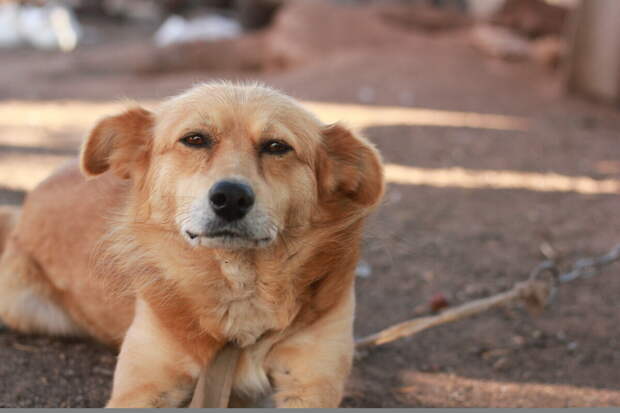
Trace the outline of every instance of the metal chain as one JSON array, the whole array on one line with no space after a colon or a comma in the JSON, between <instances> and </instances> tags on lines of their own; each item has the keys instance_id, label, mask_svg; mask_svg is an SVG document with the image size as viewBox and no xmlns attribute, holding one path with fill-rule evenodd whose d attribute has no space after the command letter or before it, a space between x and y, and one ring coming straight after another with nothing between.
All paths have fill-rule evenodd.
<instances>
[{"instance_id":1,"label":"metal chain","mask_svg":"<svg viewBox=\"0 0 620 413\"><path fill-rule=\"evenodd\" d=\"M577 260L570 271L559 275L557 278L560 283L566 283L581 278L589 278L593 276L598 275L603 267L620 260L620 244L618 244L606 254L593 258L585 258Z\"/></svg>"},{"instance_id":2,"label":"metal chain","mask_svg":"<svg viewBox=\"0 0 620 413\"><path fill-rule=\"evenodd\" d=\"M556 260L550 259L544 261L534 268L530 274L530 280L541 279L546 273L550 289L547 303L552 303L556 295L558 285L570 282L580 278L589 278L599 274L602 268L616 261L620 261L620 243L603 255L592 258L584 258L577 260L569 271L560 274Z\"/></svg>"},{"instance_id":3,"label":"metal chain","mask_svg":"<svg viewBox=\"0 0 620 413\"><path fill-rule=\"evenodd\" d=\"M551 273L556 280L560 283L566 283L581 278L589 278L595 275L598 275L602 267L606 266L616 261L620 261L620 243L603 255L592 258L583 258L576 261L571 270L560 274L556 261L552 259L545 260L536 267L530 274L530 278L538 278L542 273L547 272Z\"/></svg>"}]
</instances>

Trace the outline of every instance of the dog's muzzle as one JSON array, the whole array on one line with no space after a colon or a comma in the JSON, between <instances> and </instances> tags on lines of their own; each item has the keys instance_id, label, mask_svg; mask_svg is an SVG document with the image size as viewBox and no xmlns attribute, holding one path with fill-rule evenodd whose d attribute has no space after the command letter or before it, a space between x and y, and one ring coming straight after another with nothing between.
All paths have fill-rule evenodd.
<instances>
[{"instance_id":1,"label":"dog's muzzle","mask_svg":"<svg viewBox=\"0 0 620 413\"><path fill-rule=\"evenodd\" d=\"M250 185L238 180L227 179L216 182L209 191L206 202L202 208L206 207L209 211L199 212L201 208L200 204L196 204L193 216L196 218L186 221L181 227L182 232L192 245L198 245L228 247L240 247L245 246L254 247L266 245L275 239L276 233L276 228L265 215L255 211L256 196Z\"/></svg>"}]
</instances>

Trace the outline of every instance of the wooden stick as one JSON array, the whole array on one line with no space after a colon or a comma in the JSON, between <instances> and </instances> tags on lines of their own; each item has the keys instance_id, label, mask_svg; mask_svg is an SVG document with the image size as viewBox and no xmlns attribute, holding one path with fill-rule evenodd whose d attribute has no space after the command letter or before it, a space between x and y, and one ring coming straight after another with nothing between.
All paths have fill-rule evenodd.
<instances>
[{"instance_id":1,"label":"wooden stick","mask_svg":"<svg viewBox=\"0 0 620 413\"><path fill-rule=\"evenodd\" d=\"M394 325L369 336L356 340L356 350L377 346L405 337L413 335L422 331L442 324L449 323L477 314L506 303L519 299L523 300L533 308L544 307L551 292L552 287L549 283L538 279L532 279L516 284L511 290L488 297L470 302L457 307L444 310L439 315L416 318Z\"/></svg>"}]
</instances>

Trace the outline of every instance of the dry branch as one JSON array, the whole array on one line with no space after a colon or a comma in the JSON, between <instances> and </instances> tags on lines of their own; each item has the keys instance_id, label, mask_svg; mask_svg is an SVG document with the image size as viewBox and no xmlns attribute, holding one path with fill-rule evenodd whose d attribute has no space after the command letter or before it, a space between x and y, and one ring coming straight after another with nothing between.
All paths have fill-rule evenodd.
<instances>
[{"instance_id":1,"label":"dry branch","mask_svg":"<svg viewBox=\"0 0 620 413\"><path fill-rule=\"evenodd\" d=\"M394 325L369 336L356 340L356 349L378 346L422 331L439 325L456 321L488 310L495 307L517 300L523 300L533 309L540 309L545 305L552 291L552 285L547 281L533 278L529 280L518 283L510 290L485 298L473 301L454 308L447 309L437 315L416 318Z\"/></svg>"}]
</instances>

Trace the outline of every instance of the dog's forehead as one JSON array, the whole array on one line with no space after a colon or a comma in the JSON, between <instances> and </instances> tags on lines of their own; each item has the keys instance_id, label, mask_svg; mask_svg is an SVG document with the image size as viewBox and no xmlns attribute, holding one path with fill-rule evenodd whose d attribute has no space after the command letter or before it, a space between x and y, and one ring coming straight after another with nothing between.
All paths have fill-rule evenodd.
<instances>
[{"instance_id":1,"label":"dog's forehead","mask_svg":"<svg viewBox=\"0 0 620 413\"><path fill-rule=\"evenodd\" d=\"M305 146L313 146L320 141L321 123L317 118L292 99L267 87L253 85L245 86L222 84L196 86L184 93L162 103L156 112L155 136L172 139L184 133L202 129L212 130L224 134L233 131L242 131L256 138L266 134L274 134L284 138L290 138Z\"/></svg>"}]
</instances>

